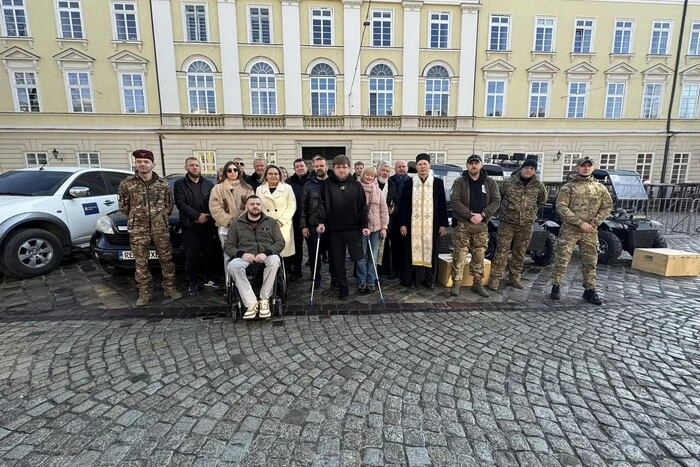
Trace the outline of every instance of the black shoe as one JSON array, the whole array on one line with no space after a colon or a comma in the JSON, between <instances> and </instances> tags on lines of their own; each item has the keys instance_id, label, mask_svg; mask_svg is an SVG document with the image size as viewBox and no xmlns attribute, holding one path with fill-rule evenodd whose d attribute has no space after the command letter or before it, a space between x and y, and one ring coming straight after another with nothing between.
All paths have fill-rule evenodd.
<instances>
[{"instance_id":1,"label":"black shoe","mask_svg":"<svg viewBox=\"0 0 700 467\"><path fill-rule=\"evenodd\" d=\"M594 289L586 289L583 294L583 298L587 301L593 304L598 305L602 305L603 301L602 300L598 295L596 290Z\"/></svg>"},{"instance_id":2,"label":"black shoe","mask_svg":"<svg viewBox=\"0 0 700 467\"><path fill-rule=\"evenodd\" d=\"M560 290L560 286L556 285L553 285L551 290L550 297L551 299L558 300L561 298Z\"/></svg>"},{"instance_id":3,"label":"black shoe","mask_svg":"<svg viewBox=\"0 0 700 467\"><path fill-rule=\"evenodd\" d=\"M389 274L387 278L389 280L393 280L399 278L399 274L395 272Z\"/></svg>"},{"instance_id":4,"label":"black shoe","mask_svg":"<svg viewBox=\"0 0 700 467\"><path fill-rule=\"evenodd\" d=\"M413 284L414 283L408 283L400 282L400 285L407 288L411 289L415 288Z\"/></svg>"},{"instance_id":5,"label":"black shoe","mask_svg":"<svg viewBox=\"0 0 700 467\"><path fill-rule=\"evenodd\" d=\"M188 294L191 296L198 295L200 290L199 289L196 283L190 283L188 289Z\"/></svg>"},{"instance_id":6,"label":"black shoe","mask_svg":"<svg viewBox=\"0 0 700 467\"><path fill-rule=\"evenodd\" d=\"M320 279L316 279L312 287L310 285L309 289L310 291L313 286L314 291L320 291L321 287L321 283Z\"/></svg>"},{"instance_id":7,"label":"black shoe","mask_svg":"<svg viewBox=\"0 0 700 467\"><path fill-rule=\"evenodd\" d=\"M436 286L435 285L434 283L430 283L426 281L424 281L420 284L424 287L428 289L432 289Z\"/></svg>"},{"instance_id":8,"label":"black shoe","mask_svg":"<svg viewBox=\"0 0 700 467\"><path fill-rule=\"evenodd\" d=\"M331 287L335 289L339 289L340 288L340 284L338 279L332 279L331 282Z\"/></svg>"},{"instance_id":9,"label":"black shoe","mask_svg":"<svg viewBox=\"0 0 700 467\"><path fill-rule=\"evenodd\" d=\"M341 300L345 300L348 298L349 294L349 290L347 286L343 286L345 287L340 287L339 292L339 299Z\"/></svg>"}]
</instances>

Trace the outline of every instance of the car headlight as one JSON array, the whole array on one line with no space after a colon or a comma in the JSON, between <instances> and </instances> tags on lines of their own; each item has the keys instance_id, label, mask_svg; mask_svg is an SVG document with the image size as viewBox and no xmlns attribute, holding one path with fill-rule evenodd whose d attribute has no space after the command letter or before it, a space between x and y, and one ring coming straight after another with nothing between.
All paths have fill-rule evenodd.
<instances>
[{"instance_id":1,"label":"car headlight","mask_svg":"<svg viewBox=\"0 0 700 467\"><path fill-rule=\"evenodd\" d=\"M115 234L114 230L111 217L106 215L99 217L96 223L96 231L106 234Z\"/></svg>"}]
</instances>

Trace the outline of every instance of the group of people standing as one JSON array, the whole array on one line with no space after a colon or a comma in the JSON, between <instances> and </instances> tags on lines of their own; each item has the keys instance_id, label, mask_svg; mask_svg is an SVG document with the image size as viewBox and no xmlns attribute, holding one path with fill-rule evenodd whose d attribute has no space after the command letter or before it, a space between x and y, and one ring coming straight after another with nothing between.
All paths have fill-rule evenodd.
<instances>
[{"instance_id":1,"label":"group of people standing","mask_svg":"<svg viewBox=\"0 0 700 467\"><path fill-rule=\"evenodd\" d=\"M176 300L183 296L175 287L167 219L175 203L179 211L190 296L199 294L199 276L204 277L203 286L220 287L221 251L231 258L227 270L234 276L246 309L244 318L269 317L269 301L274 275L283 260L290 282L303 278L303 243L306 243L314 288L320 286L322 259L327 253L331 283L342 301L350 295L345 259L354 261L359 293L374 292L378 270L407 287L423 286L430 289L435 286L439 237L446 233L448 225L447 199L443 180L431 174L430 155L423 153L416 155L416 175L410 178L406 161L396 161L393 176L388 161L369 168L356 161L352 175L348 156L336 156L329 171L325 157L313 157L311 172L302 158L294 161L294 174L288 178L282 168L257 157L253 162L253 173L245 175L245 164L239 157L225 164L216 183L202 176L200 162L192 156L185 161L186 176L174 183L174 197L167 183L154 172L153 154L146 149L133 152L137 172L119 185L119 208L128 217L131 245L136 261L136 280L139 291L138 307L150 302L153 284L148 268L148 245L154 243L162 266L165 294ZM452 237L452 295L458 297L467 260L472 281L471 291L488 298L487 288L496 291L507 268L511 287L522 288L521 273L537 210L545 201L545 188L536 176L537 162L529 159L501 186L484 172L481 156L472 155L467 158L467 168L454 183L450 197L453 219L457 222ZM597 255L597 227L611 211L612 204L609 193L591 177L594 166L592 159L585 156L578 161L576 177L563 187L555 205L563 220L550 297L559 300L561 281L575 244L580 244L586 301L602 303L595 289L595 271ZM498 242L489 283L484 285L484 255L488 242L488 221L497 211L499 216ZM255 298L244 271L252 263L265 263L265 276L259 300Z\"/></svg>"}]
</instances>

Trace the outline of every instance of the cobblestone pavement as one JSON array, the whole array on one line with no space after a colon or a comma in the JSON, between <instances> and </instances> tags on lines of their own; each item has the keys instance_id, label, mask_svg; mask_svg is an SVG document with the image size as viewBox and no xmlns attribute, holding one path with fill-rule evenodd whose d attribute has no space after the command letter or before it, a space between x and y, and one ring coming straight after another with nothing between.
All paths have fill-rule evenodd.
<instances>
[{"instance_id":1,"label":"cobblestone pavement","mask_svg":"<svg viewBox=\"0 0 700 467\"><path fill-rule=\"evenodd\" d=\"M529 268L524 291L506 287L484 302L466 291L455 301L442 289L409 291L391 282L385 285L387 305L376 305L377 297L352 295L352 301L340 304L324 291L313 308L307 305L306 283L293 285L287 315L265 322L232 323L220 294L212 292L174 302L162 298L150 307L132 309L136 294L131 278L110 279L86 259L78 259L46 277L24 281L2 278L0 298L0 465L469 465L530 466L619 465L700 466L700 278L662 278L630 269L628 256L615 265L599 268L599 288L607 302L600 308L581 301L580 276L576 262L569 268L561 302L547 300L549 269ZM687 237L670 238L671 246L699 252L700 242Z\"/></svg>"}]
</instances>

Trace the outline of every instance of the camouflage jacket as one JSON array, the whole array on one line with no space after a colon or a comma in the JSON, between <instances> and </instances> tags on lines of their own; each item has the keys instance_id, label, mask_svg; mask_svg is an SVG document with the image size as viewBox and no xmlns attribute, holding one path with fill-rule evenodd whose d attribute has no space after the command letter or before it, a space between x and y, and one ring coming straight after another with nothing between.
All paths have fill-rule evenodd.
<instances>
[{"instance_id":1,"label":"camouflage jacket","mask_svg":"<svg viewBox=\"0 0 700 467\"><path fill-rule=\"evenodd\" d=\"M154 171L152 180L146 183L137 175L129 176L120 183L118 196L119 204L119 209L128 219L127 226L130 234L151 234L155 232L168 232L168 216L172 213L174 201L171 189L166 180L160 178Z\"/></svg>"},{"instance_id":2,"label":"camouflage jacket","mask_svg":"<svg viewBox=\"0 0 700 467\"><path fill-rule=\"evenodd\" d=\"M613 204L610 194L604 186L596 181L592 176L584 178L577 175L561 188L556 200L556 210L565 224L580 226L584 221L597 228L611 212Z\"/></svg>"},{"instance_id":3,"label":"camouflage jacket","mask_svg":"<svg viewBox=\"0 0 700 467\"><path fill-rule=\"evenodd\" d=\"M500 188L501 200L498 217L500 221L524 226L528 226L535 221L537 214L537 210L545 204L546 198L546 191L543 183L534 174L527 185L523 185L520 172L518 171L502 183Z\"/></svg>"}]
</instances>

